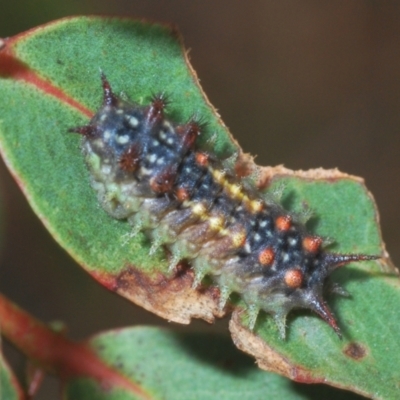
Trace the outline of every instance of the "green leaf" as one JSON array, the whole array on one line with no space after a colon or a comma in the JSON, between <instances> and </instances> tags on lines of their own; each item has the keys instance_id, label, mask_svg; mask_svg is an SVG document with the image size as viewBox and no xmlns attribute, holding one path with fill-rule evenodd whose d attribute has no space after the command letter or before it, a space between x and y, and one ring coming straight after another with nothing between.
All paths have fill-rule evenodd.
<instances>
[{"instance_id":1,"label":"green leaf","mask_svg":"<svg viewBox=\"0 0 400 400\"><path fill-rule=\"evenodd\" d=\"M13 374L4 358L0 352L0 399L15 400L20 400L25 399L21 388L16 378Z\"/></svg>"},{"instance_id":2,"label":"green leaf","mask_svg":"<svg viewBox=\"0 0 400 400\"><path fill-rule=\"evenodd\" d=\"M0 54L0 147L6 162L36 212L61 245L90 273L102 284L151 311L176 322L189 323L192 316L212 321L217 313L215 294L211 287L201 292L192 289L190 273L172 279L167 272L166 255L161 251L149 257L149 243L143 235L129 239L130 226L125 222L112 219L100 209L89 183L89 177L80 152L78 136L66 133L69 128L86 123L90 115L99 107L101 100L99 69L104 70L116 93L123 91L135 101L145 103L151 93L163 91L170 95L171 103L169 110L172 119L184 120L197 111L208 124L208 130L202 141L215 132L217 136L215 154L224 158L238 149L236 144L203 94L182 51L175 32L166 27L128 20L81 17L55 22L8 40ZM288 338L285 342L279 339L271 318L261 314L254 333L247 330L245 313L241 313L240 298L237 302L230 328L237 345L257 358L261 367L273 370L300 381L328 383L353 390L374 398L396 398L400 379L400 358L396 357L400 327L400 297L399 282L391 266L381 261L348 266L334 274L333 280L341 283L352 294L350 299L334 297L329 300L344 332L344 340L340 341L324 323L309 313L291 313L288 323ZM315 232L336 239L335 251L384 254L374 203L361 180L335 171L314 171L295 173L278 167L262 169L259 181L278 185L285 184L285 205L292 210L299 211L304 203L312 209L317 217L311 224ZM241 155L242 159L251 165L252 160Z\"/></svg>"},{"instance_id":3,"label":"green leaf","mask_svg":"<svg viewBox=\"0 0 400 400\"><path fill-rule=\"evenodd\" d=\"M250 358L238 352L228 338L216 335L198 334L179 334L155 328L128 328L100 334L91 339L88 344L103 362L137 384L154 399L187 400L185 399L207 400L211 398L235 400L256 399L283 399L287 400L314 399L320 398L316 393L301 385L295 385L285 378L258 370ZM76 400L85 399L102 400L133 399L132 394L117 387L104 387L89 378L75 378L65 385L66 398ZM347 400L359 398L348 393L332 389L322 394L325 399L340 397Z\"/></svg>"}]
</instances>

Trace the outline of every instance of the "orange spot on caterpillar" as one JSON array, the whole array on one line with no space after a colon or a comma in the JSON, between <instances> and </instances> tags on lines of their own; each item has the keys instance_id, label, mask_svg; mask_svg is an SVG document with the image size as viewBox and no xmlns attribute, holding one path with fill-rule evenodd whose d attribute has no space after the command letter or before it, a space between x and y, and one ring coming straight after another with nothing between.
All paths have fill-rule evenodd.
<instances>
[{"instance_id":1,"label":"orange spot on caterpillar","mask_svg":"<svg viewBox=\"0 0 400 400\"><path fill-rule=\"evenodd\" d=\"M275 256L275 254L272 248L270 247L268 247L264 249L259 253L258 259L261 264L265 266L270 265L273 263Z\"/></svg>"},{"instance_id":2,"label":"orange spot on caterpillar","mask_svg":"<svg viewBox=\"0 0 400 400\"><path fill-rule=\"evenodd\" d=\"M156 193L165 193L171 190L173 186L175 180L176 174L171 168L167 168L167 169L161 172L157 175L150 179L150 186L152 190Z\"/></svg>"},{"instance_id":3,"label":"orange spot on caterpillar","mask_svg":"<svg viewBox=\"0 0 400 400\"><path fill-rule=\"evenodd\" d=\"M283 215L281 216L280 216L276 219L275 224L278 230L282 231L286 231L290 229L291 225L292 219L290 215Z\"/></svg>"},{"instance_id":4,"label":"orange spot on caterpillar","mask_svg":"<svg viewBox=\"0 0 400 400\"><path fill-rule=\"evenodd\" d=\"M197 163L202 166L206 166L208 165L208 161L209 157L208 154L200 152L195 154L197 155L195 156L196 160Z\"/></svg>"},{"instance_id":5,"label":"orange spot on caterpillar","mask_svg":"<svg viewBox=\"0 0 400 400\"><path fill-rule=\"evenodd\" d=\"M285 273L284 280L287 286L294 289L298 288L302 285L303 281L303 274L301 270L297 269L290 269Z\"/></svg>"},{"instance_id":6,"label":"orange spot on caterpillar","mask_svg":"<svg viewBox=\"0 0 400 400\"><path fill-rule=\"evenodd\" d=\"M179 188L178 188L176 192L176 196L178 200L183 202L189 198L189 193L185 188L181 187Z\"/></svg>"},{"instance_id":7,"label":"orange spot on caterpillar","mask_svg":"<svg viewBox=\"0 0 400 400\"><path fill-rule=\"evenodd\" d=\"M319 249L322 243L322 239L320 237L316 236L305 236L307 237L303 238L302 244L304 249L309 252L312 253L316 253Z\"/></svg>"}]
</instances>

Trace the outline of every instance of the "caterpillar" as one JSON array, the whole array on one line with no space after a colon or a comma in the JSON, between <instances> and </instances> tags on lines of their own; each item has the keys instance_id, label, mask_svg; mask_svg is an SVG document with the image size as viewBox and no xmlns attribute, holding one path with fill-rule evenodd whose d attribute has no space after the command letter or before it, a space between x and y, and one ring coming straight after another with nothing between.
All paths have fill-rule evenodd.
<instances>
[{"instance_id":1,"label":"caterpillar","mask_svg":"<svg viewBox=\"0 0 400 400\"><path fill-rule=\"evenodd\" d=\"M354 254L339 254L325 251L322 237L307 232L306 227L276 202L263 196L256 188L242 182L232 167L228 167L211 151L201 150L196 141L205 126L197 116L182 124L170 120L165 116L168 100L165 95L154 95L149 105L142 106L123 99L115 95L106 77L102 73L103 104L88 124L69 130L82 135L82 149L91 177L91 183L104 210L115 219L127 219L133 228L133 234L143 231L151 240L150 255L161 246L166 246L171 254L170 271L174 270L180 260L187 259L194 271L193 289L199 286L206 275L220 288L219 307L223 311L232 293L237 293L246 305L249 329L253 330L260 310L272 315L277 325L281 337L285 338L286 318L291 310L297 308L309 309L318 314L341 337L340 329L323 296L327 278L335 269L350 262L377 259L376 255ZM336 286L336 292L344 292Z\"/></svg>"}]
</instances>

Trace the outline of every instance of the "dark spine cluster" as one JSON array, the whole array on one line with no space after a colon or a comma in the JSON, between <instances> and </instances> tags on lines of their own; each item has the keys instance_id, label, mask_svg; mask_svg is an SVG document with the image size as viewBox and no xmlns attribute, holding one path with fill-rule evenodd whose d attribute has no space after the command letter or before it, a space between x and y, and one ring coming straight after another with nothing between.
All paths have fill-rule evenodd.
<instances>
[{"instance_id":1,"label":"dark spine cluster","mask_svg":"<svg viewBox=\"0 0 400 400\"><path fill-rule=\"evenodd\" d=\"M182 259L189 260L195 273L193 286L197 288L206 274L211 277L220 290L220 308L223 309L231 293L238 293L246 303L250 328L253 328L260 309L275 317L282 336L284 336L286 315L294 308L306 308L318 313L339 335L339 328L323 298L324 282L333 270L352 261L369 260L377 257L358 254L337 254L324 251L321 238L311 234L278 204L265 200L255 188L243 183L229 166L214 155L197 147L196 140L204 127L195 117L183 124L176 124L165 117L166 100L164 96L155 96L149 106L140 106L120 99L113 93L107 79L103 76L104 101L102 106L87 126L76 128L72 130L83 135L83 150L92 178L92 184L104 209L114 218L128 219L135 232L144 231L152 240L151 254L161 245L167 245L172 255L170 270Z\"/></svg>"}]
</instances>

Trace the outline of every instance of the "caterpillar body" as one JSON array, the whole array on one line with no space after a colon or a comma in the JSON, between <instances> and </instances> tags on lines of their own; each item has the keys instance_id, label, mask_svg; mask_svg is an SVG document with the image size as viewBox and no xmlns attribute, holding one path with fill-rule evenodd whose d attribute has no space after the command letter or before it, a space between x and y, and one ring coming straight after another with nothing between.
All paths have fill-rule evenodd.
<instances>
[{"instance_id":1,"label":"caterpillar body","mask_svg":"<svg viewBox=\"0 0 400 400\"><path fill-rule=\"evenodd\" d=\"M279 205L261 195L256 188L243 185L232 168L228 168L210 151L204 151L197 146L196 139L204 127L196 117L183 124L174 123L165 116L167 101L164 95L154 96L149 106L141 106L122 99L114 94L107 79L102 75L104 97L103 104L88 125L71 129L83 136L82 148L91 176L92 185L103 208L115 219L128 219L135 233L143 230L152 241L151 254L161 245L167 246L171 254L170 270L174 269L180 260L187 259L194 271L194 289L207 274L220 289L219 308L223 310L232 292L239 294L247 306L249 328L253 329L260 310L272 315L277 323L281 337L285 336L286 315L295 307L313 310L340 335L340 330L323 297L324 283L333 270L352 261L370 260L378 257L361 254L338 254L324 251L322 237L308 233L305 227Z\"/></svg>"}]
</instances>

